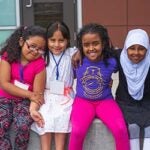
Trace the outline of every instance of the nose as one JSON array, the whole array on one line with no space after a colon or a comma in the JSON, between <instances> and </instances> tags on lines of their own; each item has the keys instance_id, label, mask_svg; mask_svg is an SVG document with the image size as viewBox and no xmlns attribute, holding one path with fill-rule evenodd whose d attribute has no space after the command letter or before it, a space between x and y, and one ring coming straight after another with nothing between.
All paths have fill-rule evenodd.
<instances>
[{"instance_id":1,"label":"nose","mask_svg":"<svg viewBox=\"0 0 150 150\"><path fill-rule=\"evenodd\" d=\"M59 42L57 41L53 44L55 44L55 46L59 46Z\"/></svg>"},{"instance_id":2,"label":"nose","mask_svg":"<svg viewBox=\"0 0 150 150\"><path fill-rule=\"evenodd\" d=\"M93 50L94 48L93 44L90 44L89 46L89 50Z\"/></svg>"},{"instance_id":3,"label":"nose","mask_svg":"<svg viewBox=\"0 0 150 150\"><path fill-rule=\"evenodd\" d=\"M38 49L36 49L32 52L35 54L39 53L38 52Z\"/></svg>"},{"instance_id":4,"label":"nose","mask_svg":"<svg viewBox=\"0 0 150 150\"><path fill-rule=\"evenodd\" d=\"M137 49L135 49L134 54L138 54L139 52L139 50Z\"/></svg>"}]
</instances>

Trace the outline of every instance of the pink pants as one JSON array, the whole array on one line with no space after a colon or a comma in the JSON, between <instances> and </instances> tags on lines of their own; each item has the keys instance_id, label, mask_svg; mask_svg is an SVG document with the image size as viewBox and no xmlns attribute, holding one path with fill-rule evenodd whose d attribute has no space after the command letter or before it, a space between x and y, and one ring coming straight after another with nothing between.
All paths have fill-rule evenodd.
<instances>
[{"instance_id":1,"label":"pink pants","mask_svg":"<svg viewBox=\"0 0 150 150\"><path fill-rule=\"evenodd\" d=\"M84 139L86 135L91 124L95 117L98 117L109 129L114 137L115 142L116 146L116 150L130 150L129 145L129 141L128 134L125 122L121 111L115 100L111 99L98 101L99 102L94 102L88 101L78 97L76 97L73 106L73 108L71 116L72 127L72 131L70 136L69 149L70 150L82 150L83 146ZM99 140L101 139L96 139Z\"/></svg>"}]
</instances>

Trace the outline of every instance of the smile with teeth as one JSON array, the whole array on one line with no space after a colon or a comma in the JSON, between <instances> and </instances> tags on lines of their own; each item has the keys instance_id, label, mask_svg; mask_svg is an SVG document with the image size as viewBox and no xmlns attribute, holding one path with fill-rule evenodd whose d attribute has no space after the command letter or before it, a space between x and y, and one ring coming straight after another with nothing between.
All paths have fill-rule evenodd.
<instances>
[{"instance_id":1,"label":"smile with teeth","mask_svg":"<svg viewBox=\"0 0 150 150\"><path fill-rule=\"evenodd\" d=\"M95 56L96 54L96 52L89 52L88 54L91 56Z\"/></svg>"}]
</instances>

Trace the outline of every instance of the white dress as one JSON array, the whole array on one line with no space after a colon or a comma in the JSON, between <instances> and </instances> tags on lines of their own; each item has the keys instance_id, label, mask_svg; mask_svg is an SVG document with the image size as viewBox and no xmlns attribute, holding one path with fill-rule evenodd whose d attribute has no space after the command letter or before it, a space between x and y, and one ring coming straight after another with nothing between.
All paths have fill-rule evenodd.
<instances>
[{"instance_id":1,"label":"white dress","mask_svg":"<svg viewBox=\"0 0 150 150\"><path fill-rule=\"evenodd\" d=\"M56 80L56 64L53 58L51 53L49 53L50 55L50 62L46 69L47 74L46 81L46 86L44 94L44 100L45 102L41 107L39 111L42 115L44 119L45 123L43 128L38 127L36 123L32 123L31 129L41 135L45 134L46 132L57 133L68 133L71 131L70 116L72 108L72 105L74 97L74 93L72 88L73 84L74 77L73 72L71 61L72 56L76 50L73 48L68 48L63 55L58 68L59 72L59 76L58 80L64 82L64 86L68 94L55 94L51 93L50 88L52 88L50 82ZM58 56L54 56L56 60L57 63L61 56L62 55Z\"/></svg>"}]
</instances>

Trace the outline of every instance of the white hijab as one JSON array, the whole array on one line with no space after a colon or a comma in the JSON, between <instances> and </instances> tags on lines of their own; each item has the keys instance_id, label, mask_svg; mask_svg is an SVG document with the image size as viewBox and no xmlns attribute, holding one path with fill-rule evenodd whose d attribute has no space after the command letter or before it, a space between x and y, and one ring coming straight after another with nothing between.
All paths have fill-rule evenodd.
<instances>
[{"instance_id":1,"label":"white hijab","mask_svg":"<svg viewBox=\"0 0 150 150\"><path fill-rule=\"evenodd\" d=\"M127 82L129 94L136 100L141 100L143 96L144 88L144 83L149 70L150 64L150 48L149 37L147 33L144 30L140 29L136 29L129 31L125 41L124 47L121 53L120 60L121 65L123 69L123 71L125 75ZM147 50L145 57L142 61L137 64L133 63L128 57L127 53L127 49L134 44L138 44L144 46Z\"/></svg>"}]
</instances>

